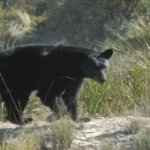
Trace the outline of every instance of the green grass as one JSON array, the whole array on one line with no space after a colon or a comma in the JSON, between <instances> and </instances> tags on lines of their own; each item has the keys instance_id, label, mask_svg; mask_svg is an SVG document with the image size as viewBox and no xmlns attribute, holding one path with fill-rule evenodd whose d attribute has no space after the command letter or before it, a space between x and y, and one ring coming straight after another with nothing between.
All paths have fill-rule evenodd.
<instances>
[{"instance_id":1,"label":"green grass","mask_svg":"<svg viewBox=\"0 0 150 150\"><path fill-rule=\"evenodd\" d=\"M150 83L149 85L150 77L150 42L148 37L150 37L150 31L149 33L150 28L147 22L143 18L142 16L138 16L138 20L132 22L132 24L127 24L128 32L126 37L123 37L113 30L113 33L118 37L118 41L113 43L108 39L103 45L103 50L112 47L114 50L114 54L112 58L110 58L110 69L108 74L108 78L106 84L102 86L90 80L86 81L83 88L80 93L80 103L84 108L84 110L88 110L90 115L94 115L99 114L97 115L107 116L111 114L120 115L126 111L136 110L140 111L141 115L148 116L150 115L150 104L149 100L150 96ZM128 39L128 38L134 37L134 40Z\"/></svg>"},{"instance_id":2,"label":"green grass","mask_svg":"<svg viewBox=\"0 0 150 150\"><path fill-rule=\"evenodd\" d=\"M148 109L149 109L147 104L149 104L149 88L150 90L149 81L150 74L148 70L149 68L150 70L149 66L145 69L131 62L128 68L122 68L124 69L119 68L119 69L114 71L113 66L111 68L109 73L108 74L108 79L106 84L102 86L90 80L86 81L83 88L80 93L80 99L82 104L88 111L91 115L95 114L99 114L103 116L107 116L111 113L115 113L117 115L121 113L127 109L131 109L135 106L142 107L148 111L148 112L147 116L149 113Z\"/></svg>"}]
</instances>

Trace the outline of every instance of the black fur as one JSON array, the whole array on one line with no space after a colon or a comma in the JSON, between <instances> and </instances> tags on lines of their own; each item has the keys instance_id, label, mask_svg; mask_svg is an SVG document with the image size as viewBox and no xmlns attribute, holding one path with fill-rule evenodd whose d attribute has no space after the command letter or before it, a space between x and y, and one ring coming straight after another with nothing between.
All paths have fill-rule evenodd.
<instances>
[{"instance_id":1,"label":"black fur","mask_svg":"<svg viewBox=\"0 0 150 150\"><path fill-rule=\"evenodd\" d=\"M0 84L0 90L2 101L4 101L7 109L8 113L7 119L14 123L21 124L27 123L27 122L33 120L30 118L22 118L22 113L28 101L29 96L32 91L37 90L38 92L37 94L43 103L45 105L49 107L56 113L58 118L61 109L61 115L64 115L68 111L72 114L72 119L76 121L78 118L78 92L83 82L84 78L90 78L100 83L104 83L106 80L106 74L109 66L108 59L112 56L113 52L111 49L106 51L102 53L96 52L92 50L81 48L74 47L70 46L62 46L40 45L23 45L10 48L0 53L0 71L1 75ZM52 118L49 115L48 119ZM85 119L86 122L90 119Z\"/></svg>"}]
</instances>

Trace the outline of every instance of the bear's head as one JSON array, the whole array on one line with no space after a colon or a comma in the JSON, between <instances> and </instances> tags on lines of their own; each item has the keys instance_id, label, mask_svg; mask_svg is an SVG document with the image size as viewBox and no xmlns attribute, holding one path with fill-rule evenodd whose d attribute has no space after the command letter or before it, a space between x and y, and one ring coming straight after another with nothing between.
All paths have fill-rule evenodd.
<instances>
[{"instance_id":1,"label":"bear's head","mask_svg":"<svg viewBox=\"0 0 150 150\"><path fill-rule=\"evenodd\" d=\"M94 80L101 84L104 84L106 82L108 69L109 69L109 61L108 61L111 56L112 56L113 52L112 48L107 50L101 53L91 53L87 54L82 52L77 52L81 54L77 54L79 55L78 56L80 55L80 59L82 56L82 63L81 61L80 65L81 70L85 76L85 78L89 78Z\"/></svg>"}]
</instances>

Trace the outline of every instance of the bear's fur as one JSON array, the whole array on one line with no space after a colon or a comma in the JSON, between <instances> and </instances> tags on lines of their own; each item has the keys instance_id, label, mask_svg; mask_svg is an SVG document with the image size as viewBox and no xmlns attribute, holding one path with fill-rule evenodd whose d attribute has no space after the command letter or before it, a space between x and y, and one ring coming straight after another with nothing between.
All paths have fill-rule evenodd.
<instances>
[{"instance_id":1,"label":"bear's fur","mask_svg":"<svg viewBox=\"0 0 150 150\"><path fill-rule=\"evenodd\" d=\"M68 110L70 112L73 120L78 120L78 92L83 82L84 78L90 78L100 83L104 83L106 80L106 74L108 70L109 64L108 60L114 52L110 49L102 53L87 49L68 46L36 45L23 45L10 48L4 51L0 52L0 92L2 101L4 101L7 109L8 114L7 119L14 123L21 124L27 123L33 119L31 118L22 118L22 113L27 104L29 97L30 93L35 90L38 91L37 95L41 100L43 104L51 108L55 113L58 118L61 109L61 115L65 115ZM85 121L89 121L88 117ZM49 115L48 119L52 118Z\"/></svg>"}]
</instances>

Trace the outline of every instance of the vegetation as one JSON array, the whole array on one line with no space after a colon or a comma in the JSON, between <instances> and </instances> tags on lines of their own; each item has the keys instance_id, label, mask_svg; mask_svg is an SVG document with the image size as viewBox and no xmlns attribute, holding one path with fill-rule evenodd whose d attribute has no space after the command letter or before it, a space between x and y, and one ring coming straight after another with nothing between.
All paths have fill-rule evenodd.
<instances>
[{"instance_id":1,"label":"vegetation","mask_svg":"<svg viewBox=\"0 0 150 150\"><path fill-rule=\"evenodd\" d=\"M22 38L26 35L26 37L31 36L30 32L35 30L35 28L39 23L43 22L46 18L46 16L44 12L43 13L41 16L35 16L36 6L32 5L31 4L32 0L25 1L21 1L17 0L15 2L11 1L7 3L7 1L0 1L0 8L1 12L0 17L1 22L0 23L0 50L3 50L14 45L17 41L17 40L21 42ZM30 13L30 16L27 14Z\"/></svg>"},{"instance_id":2,"label":"vegetation","mask_svg":"<svg viewBox=\"0 0 150 150\"><path fill-rule=\"evenodd\" d=\"M67 44L85 47L95 48L99 48L98 42L104 42L107 37L111 37L111 40L116 40L115 36L114 36L106 29L111 27L116 30L123 35L128 31L124 28L125 24L123 20L126 19L129 21L135 17L135 11L141 12L145 14L149 14L149 5L147 1L143 0L133 0L132 2L124 0L121 1L117 0L112 0L111 2L108 0L103 1L99 0L92 1L88 0L81 1L67 0L40 1L39 0L35 1L31 0L23 1L25 0L0 0L1 5L1 13L2 19L9 23L11 19L15 20L17 16L15 12L20 11L26 12L30 15L31 21L31 26L35 29L32 34L28 34L21 40L16 42L19 44L26 43L41 43L43 42L57 44ZM8 28L9 24L4 27Z\"/></svg>"},{"instance_id":3,"label":"vegetation","mask_svg":"<svg viewBox=\"0 0 150 150\"><path fill-rule=\"evenodd\" d=\"M52 131L54 134L55 135L56 135L57 140L55 144L53 145L61 145L61 148L65 149L70 146L72 142L75 137L75 131L73 123L71 122L72 121L66 118L62 118L56 122L55 121L52 125Z\"/></svg>"},{"instance_id":4,"label":"vegetation","mask_svg":"<svg viewBox=\"0 0 150 150\"><path fill-rule=\"evenodd\" d=\"M2 144L0 147L1 150L47 150L51 149L58 150L66 149L69 147L73 140L75 136L75 129L74 124L70 121L72 120L65 118L63 118L59 120L52 123L51 126L47 125L48 126L45 125L46 132L43 127L39 127L35 124L33 127L21 129L22 130L17 130L8 138L4 139Z\"/></svg>"},{"instance_id":5,"label":"vegetation","mask_svg":"<svg viewBox=\"0 0 150 150\"><path fill-rule=\"evenodd\" d=\"M41 135L34 132L35 133L29 134L28 135L23 132L25 131L22 131L17 139L12 137L9 139L4 140L4 141L1 147L1 150L22 150L20 149L25 150L41 150ZM37 138L34 137L36 136Z\"/></svg>"},{"instance_id":6,"label":"vegetation","mask_svg":"<svg viewBox=\"0 0 150 150\"><path fill-rule=\"evenodd\" d=\"M85 105L90 114L95 114L97 113L103 116L106 116L112 113L115 114L119 114L127 110L131 110L135 109L141 112L145 116L149 116L149 92L150 88L149 84L150 70L149 62L150 58L149 47L150 43L149 42L149 32L150 28L146 18L142 16L138 16L138 20L132 22L132 23L127 24L128 31L125 37L123 37L114 30L110 30L119 38L115 43L111 43L109 39L103 44L104 49L109 47L113 47L116 53L110 63L111 65L110 71L108 75L108 80L105 86L99 86L98 84L91 81L87 81L84 86L83 90L81 92L80 97L82 101Z\"/></svg>"},{"instance_id":7,"label":"vegetation","mask_svg":"<svg viewBox=\"0 0 150 150\"><path fill-rule=\"evenodd\" d=\"M141 134L133 139L134 143L133 141L133 148L137 150L142 150L140 149L145 150L149 150L150 148L149 139L150 141L150 129L148 128L146 128L142 130Z\"/></svg>"},{"instance_id":8,"label":"vegetation","mask_svg":"<svg viewBox=\"0 0 150 150\"><path fill-rule=\"evenodd\" d=\"M0 17L0 50L3 50L14 45L26 43L41 43L46 42L56 44L67 44L92 48L96 50L104 50L111 47L116 51L113 57L110 61L110 69L108 75L108 79L106 84L101 86L97 83L91 80L86 80L84 85L80 92L80 103L79 108L81 111L82 115L99 116L106 116L128 114L144 116L150 117L150 83L149 85L150 77L150 23L149 21L150 9L148 1L144 0L135 0L131 2L115 0L111 1L107 0L106 1L96 0L94 3L89 0L81 1L65 0L43 1L44 2L30 0L26 1L21 0L0 0L0 8L1 12ZM5 141L2 145L1 149L20 149L21 145L23 150L36 149L40 149L41 141L46 138L46 134L42 137L34 133L33 135L24 137L21 133L18 141L12 140L12 142ZM52 125L51 130L63 147L69 147L74 137L74 128L71 122L65 119L57 122ZM42 106L39 99L31 96L31 98L23 115L33 114L35 119L45 119L45 116L50 112ZM135 149L141 149L145 150L150 149L149 143L148 142L150 137L149 133L149 129L145 129L140 136L134 139ZM3 103L0 106L0 120L5 121L4 117L7 112ZM140 130L139 122L133 121L132 123L134 131ZM104 145L104 149L111 149L113 146L108 143L108 145ZM40 141L35 141L34 136L39 136Z\"/></svg>"}]
</instances>

